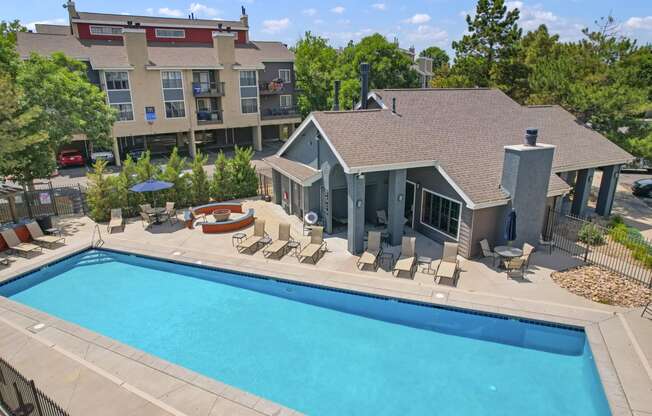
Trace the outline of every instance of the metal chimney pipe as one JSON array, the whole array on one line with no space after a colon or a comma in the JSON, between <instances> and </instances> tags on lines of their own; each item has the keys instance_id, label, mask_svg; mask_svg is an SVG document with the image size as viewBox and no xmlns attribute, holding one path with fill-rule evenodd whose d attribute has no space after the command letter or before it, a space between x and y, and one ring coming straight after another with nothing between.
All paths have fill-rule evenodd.
<instances>
[{"instance_id":1,"label":"metal chimney pipe","mask_svg":"<svg viewBox=\"0 0 652 416\"><path fill-rule=\"evenodd\" d=\"M538 134L538 129L534 128L528 128L527 130L526 128L525 140L525 144L529 146L536 146L537 142Z\"/></svg>"},{"instance_id":2,"label":"metal chimney pipe","mask_svg":"<svg viewBox=\"0 0 652 416\"><path fill-rule=\"evenodd\" d=\"M361 76L361 109L366 110L367 108L368 87L369 81L369 64L365 62L362 62L359 67Z\"/></svg>"},{"instance_id":3,"label":"metal chimney pipe","mask_svg":"<svg viewBox=\"0 0 652 416\"><path fill-rule=\"evenodd\" d=\"M396 113L396 97L392 97L392 112L395 113Z\"/></svg>"},{"instance_id":4,"label":"metal chimney pipe","mask_svg":"<svg viewBox=\"0 0 652 416\"><path fill-rule=\"evenodd\" d=\"M335 111L339 111L339 100L340 84L340 80L335 80L334 83L334 91L333 106L332 110Z\"/></svg>"}]
</instances>

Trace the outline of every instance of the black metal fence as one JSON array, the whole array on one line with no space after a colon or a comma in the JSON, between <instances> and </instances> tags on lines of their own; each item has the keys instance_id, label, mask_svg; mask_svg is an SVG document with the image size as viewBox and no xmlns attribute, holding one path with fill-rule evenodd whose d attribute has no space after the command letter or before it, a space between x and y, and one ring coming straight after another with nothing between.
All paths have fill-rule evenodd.
<instances>
[{"instance_id":1,"label":"black metal fence","mask_svg":"<svg viewBox=\"0 0 652 416\"><path fill-rule=\"evenodd\" d=\"M272 194L272 178L261 173L259 173L258 176L258 194L262 196L271 196Z\"/></svg>"},{"instance_id":2,"label":"black metal fence","mask_svg":"<svg viewBox=\"0 0 652 416\"><path fill-rule=\"evenodd\" d=\"M652 288L652 265L645 262L645 256L652 255L652 241L646 240L641 237L620 233L616 235L611 229L600 225L589 219L549 209L547 218L544 239L553 242L554 248L559 250L588 264L592 264L606 268L620 275L637 281Z\"/></svg>"},{"instance_id":3,"label":"black metal fence","mask_svg":"<svg viewBox=\"0 0 652 416\"><path fill-rule=\"evenodd\" d=\"M68 416L68 413L36 387L33 380L28 380L18 371L8 363L4 359L0 358L0 404L5 412L12 416Z\"/></svg>"},{"instance_id":4,"label":"black metal fence","mask_svg":"<svg viewBox=\"0 0 652 416\"><path fill-rule=\"evenodd\" d=\"M36 184L33 189L21 191L11 196L5 196L0 199L0 223L11 222L16 222L22 219L49 216L84 215L87 211L85 196L85 189L81 185L77 185L54 187L50 183Z\"/></svg>"}]
</instances>

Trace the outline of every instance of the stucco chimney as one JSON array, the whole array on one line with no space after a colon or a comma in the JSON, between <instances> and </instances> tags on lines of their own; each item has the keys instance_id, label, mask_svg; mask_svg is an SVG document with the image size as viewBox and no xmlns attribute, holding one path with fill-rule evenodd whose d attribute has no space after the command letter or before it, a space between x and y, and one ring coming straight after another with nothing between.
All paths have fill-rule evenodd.
<instances>
[{"instance_id":1,"label":"stucco chimney","mask_svg":"<svg viewBox=\"0 0 652 416\"><path fill-rule=\"evenodd\" d=\"M145 29L135 28L131 27L129 28L123 28L122 30L124 46L126 50L129 63L134 66L139 67L143 67L149 64L147 41Z\"/></svg>"},{"instance_id":2,"label":"stucco chimney","mask_svg":"<svg viewBox=\"0 0 652 416\"><path fill-rule=\"evenodd\" d=\"M234 33L226 32L213 32L213 45L217 58L218 63L224 65L224 66L234 64L235 62Z\"/></svg>"},{"instance_id":3,"label":"stucco chimney","mask_svg":"<svg viewBox=\"0 0 652 416\"><path fill-rule=\"evenodd\" d=\"M536 246L543 226L548 188L551 172L555 146L540 143L533 146L524 144L508 146L504 147L504 158L501 183L501 188L509 194L510 201L505 211L505 215L513 208L517 214L517 239L514 245L519 246L526 242ZM500 229L499 240L503 238L504 230Z\"/></svg>"}]
</instances>

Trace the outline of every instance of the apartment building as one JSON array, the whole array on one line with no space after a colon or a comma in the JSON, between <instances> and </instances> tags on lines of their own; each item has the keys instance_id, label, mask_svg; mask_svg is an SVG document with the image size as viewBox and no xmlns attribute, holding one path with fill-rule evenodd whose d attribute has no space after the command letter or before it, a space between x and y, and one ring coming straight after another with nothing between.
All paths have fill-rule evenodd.
<instances>
[{"instance_id":1,"label":"apartment building","mask_svg":"<svg viewBox=\"0 0 652 416\"><path fill-rule=\"evenodd\" d=\"M238 21L195 19L192 14L186 18L168 18L80 12L73 1L67 1L70 26L36 25L36 33L19 33L17 43L18 52L24 59L34 52L45 55L60 51L87 64L89 79L107 93L108 103L117 110L118 118L113 127L113 151L117 165L131 152L147 149L154 155L168 155L176 145L182 153L194 156L197 151L210 152L236 145L249 146L261 151L264 141L288 138L300 120L296 105L296 94L292 52L281 42L254 41L249 39L248 17L244 8ZM85 137L79 136L70 144L88 155L91 147Z\"/></svg>"}]
</instances>

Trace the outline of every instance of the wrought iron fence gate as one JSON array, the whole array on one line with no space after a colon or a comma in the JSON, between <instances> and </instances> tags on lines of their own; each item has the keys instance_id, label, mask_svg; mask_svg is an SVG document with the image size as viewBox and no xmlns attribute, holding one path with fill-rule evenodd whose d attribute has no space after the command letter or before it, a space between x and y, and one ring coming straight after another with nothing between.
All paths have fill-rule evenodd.
<instances>
[{"instance_id":1,"label":"wrought iron fence gate","mask_svg":"<svg viewBox=\"0 0 652 416\"><path fill-rule=\"evenodd\" d=\"M11 222L16 222L25 218L35 218L49 216L85 215L87 211L85 196L85 188L80 185L53 187L51 183L36 184L33 189L21 191L11 196L7 196L0 198L0 223Z\"/></svg>"}]
</instances>

